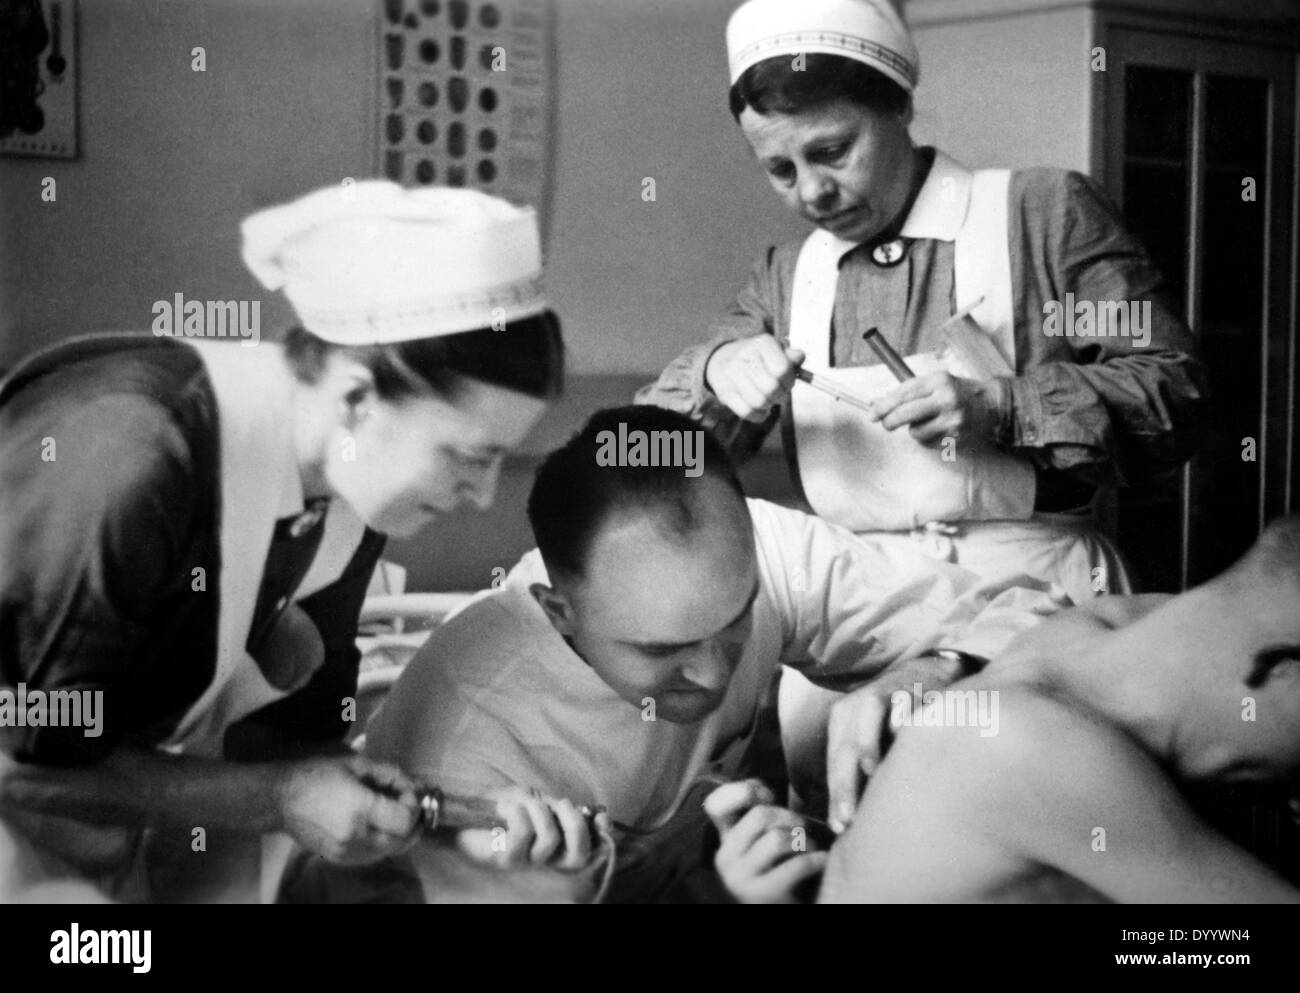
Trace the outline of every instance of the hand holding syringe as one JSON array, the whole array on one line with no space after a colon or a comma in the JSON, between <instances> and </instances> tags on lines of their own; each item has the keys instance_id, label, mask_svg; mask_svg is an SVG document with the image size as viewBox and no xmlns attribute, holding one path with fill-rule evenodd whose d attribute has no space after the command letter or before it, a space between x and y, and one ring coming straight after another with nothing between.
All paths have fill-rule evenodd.
<instances>
[{"instance_id":1,"label":"hand holding syringe","mask_svg":"<svg viewBox=\"0 0 1300 993\"><path fill-rule=\"evenodd\" d=\"M757 779L731 782L723 779L704 801L704 808L722 838L715 860L716 869L730 893L742 903L803 903L825 867L833 837L826 822L801 815L777 804L771 790Z\"/></svg>"},{"instance_id":2,"label":"hand holding syringe","mask_svg":"<svg viewBox=\"0 0 1300 993\"><path fill-rule=\"evenodd\" d=\"M734 413L743 418L758 423L765 421L773 407L784 402L795 380L799 380L841 402L858 409L875 420L883 420L898 404L897 391L880 399L887 401L883 407L834 381L834 371L814 373L802 367L806 355L798 349L784 348L772 335L759 334L719 346L707 359L704 372L705 385ZM863 338L899 382L913 392L918 389L909 383L918 377L881 333L877 327L864 331ZM984 301L980 298L948 319L939 331L959 324ZM910 421L902 420L885 424L890 430Z\"/></svg>"},{"instance_id":3,"label":"hand holding syringe","mask_svg":"<svg viewBox=\"0 0 1300 993\"><path fill-rule=\"evenodd\" d=\"M545 868L566 873L577 873L593 865L604 864L601 879L594 883L597 903L603 896L612 876L616 857L613 824L602 806L579 806L568 800L543 797L538 791L515 787L498 788L482 794L450 793L438 787L416 781L414 796L419 812L414 830L417 835L444 839L475 862L500 869ZM382 791L383 783L374 783Z\"/></svg>"}]
</instances>

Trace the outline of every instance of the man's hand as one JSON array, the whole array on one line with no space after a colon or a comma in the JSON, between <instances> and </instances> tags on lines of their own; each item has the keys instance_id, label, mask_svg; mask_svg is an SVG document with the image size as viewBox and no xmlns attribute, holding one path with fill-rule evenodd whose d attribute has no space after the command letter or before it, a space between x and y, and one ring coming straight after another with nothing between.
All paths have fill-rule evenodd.
<instances>
[{"instance_id":1,"label":"man's hand","mask_svg":"<svg viewBox=\"0 0 1300 993\"><path fill-rule=\"evenodd\" d=\"M498 812L507 825L503 828L463 830L457 833L457 847L473 860L501 868L515 868L523 866L546 866L563 871L577 871L586 867L593 856L593 839L586 819L571 800L544 797L518 786L492 791L488 796L497 801ZM602 812L596 815L596 828L607 832L611 830L608 815Z\"/></svg>"},{"instance_id":2,"label":"man's hand","mask_svg":"<svg viewBox=\"0 0 1300 993\"><path fill-rule=\"evenodd\" d=\"M772 406L783 402L794 382L798 369L805 357L801 351L783 348L773 336L764 333L725 344L712 353L705 367L705 384L732 412L744 419L758 423L766 419Z\"/></svg>"},{"instance_id":3,"label":"man's hand","mask_svg":"<svg viewBox=\"0 0 1300 993\"><path fill-rule=\"evenodd\" d=\"M314 759L288 763L278 794L283 827L308 850L331 861L348 865L364 864L400 852L415 841L419 810L414 785L396 766L356 756L339 759Z\"/></svg>"},{"instance_id":4,"label":"man's hand","mask_svg":"<svg viewBox=\"0 0 1300 993\"><path fill-rule=\"evenodd\" d=\"M847 694L832 706L828 722L827 779L830 824L837 833L842 832L852 821L864 783L883 759L884 748L893 735L892 718L895 694L906 694L898 700L911 714L920 708L921 700L914 697L915 684L920 683L925 691L942 689L961 676L961 666L952 660L926 656L892 664L870 682Z\"/></svg>"},{"instance_id":5,"label":"man's hand","mask_svg":"<svg viewBox=\"0 0 1300 993\"><path fill-rule=\"evenodd\" d=\"M891 431L907 425L913 438L926 447L938 447L947 436L976 446L992 443L1001 420L1006 386L1000 379L973 380L956 377L945 371L939 371L907 381L873 401L874 419Z\"/></svg>"},{"instance_id":6,"label":"man's hand","mask_svg":"<svg viewBox=\"0 0 1300 993\"><path fill-rule=\"evenodd\" d=\"M815 842L804 819L790 810L777 806L770 790L757 779L721 785L704 800L704 809L721 834L721 844L714 863L729 892L741 903L797 903L795 889L801 883L823 872L828 856Z\"/></svg>"}]
</instances>

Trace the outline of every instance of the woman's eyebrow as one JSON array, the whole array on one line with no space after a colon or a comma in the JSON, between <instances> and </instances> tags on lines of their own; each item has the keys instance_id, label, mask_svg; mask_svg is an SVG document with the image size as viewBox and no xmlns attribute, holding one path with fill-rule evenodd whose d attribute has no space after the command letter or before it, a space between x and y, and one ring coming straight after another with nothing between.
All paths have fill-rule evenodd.
<instances>
[{"instance_id":1,"label":"woman's eyebrow","mask_svg":"<svg viewBox=\"0 0 1300 993\"><path fill-rule=\"evenodd\" d=\"M841 132L835 132L819 135L809 139L803 146L803 150L806 156L810 151L821 150L828 146L832 146L851 142L855 136L852 130Z\"/></svg>"}]
</instances>

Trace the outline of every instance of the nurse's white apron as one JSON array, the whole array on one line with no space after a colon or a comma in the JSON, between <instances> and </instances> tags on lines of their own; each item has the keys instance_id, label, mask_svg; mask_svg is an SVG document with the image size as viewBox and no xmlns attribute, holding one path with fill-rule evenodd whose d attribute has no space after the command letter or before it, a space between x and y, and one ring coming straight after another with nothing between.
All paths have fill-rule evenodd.
<instances>
[{"instance_id":1,"label":"nurse's white apron","mask_svg":"<svg viewBox=\"0 0 1300 993\"><path fill-rule=\"evenodd\" d=\"M292 435L291 374L274 348L264 346L261 353L216 342L185 342L200 354L213 386L220 429L220 554L218 643L213 680L160 748L171 753L220 758L224 732L239 720L295 691L309 681L315 670L304 670L291 684L273 687L246 649L266 557L277 519L303 512L303 496ZM0 827L0 900L50 880L81 877L116 899L133 902L147 898L145 832L131 828L97 825L65 817L9 811ZM325 530L313 562L292 599L302 600L338 579L360 543L365 527L345 503L334 501L326 517Z\"/></svg>"},{"instance_id":2,"label":"nurse's white apron","mask_svg":"<svg viewBox=\"0 0 1300 993\"><path fill-rule=\"evenodd\" d=\"M286 688L273 687L245 648L252 623L265 560L277 520L303 512L303 496L292 436L291 373L277 355L272 358L217 343L197 342L196 347L203 358L216 395L221 428L220 605L217 658L213 678L204 694L189 710L163 748L191 755L219 757L225 730L248 715L290 694L310 680L311 671ZM365 527L345 503L334 500L325 519L325 530L313 562L293 597L294 602L306 598L338 579L358 547Z\"/></svg>"},{"instance_id":3,"label":"nurse's white apron","mask_svg":"<svg viewBox=\"0 0 1300 993\"><path fill-rule=\"evenodd\" d=\"M903 429L890 432L858 411L797 380L790 398L798 470L806 498L818 516L877 539L919 542L927 553L992 578L1040 569L1029 574L1061 585L1078 602L1103 592L1130 593L1130 582L1116 549L1095 530L1089 515L1034 514L1036 479L1031 462L991 446L956 446L955 458L945 459L944 448L925 448ZM1010 370L1017 366L1007 224L1008 170L968 171L939 152L934 166L944 172L945 194L969 205L954 242L955 305L960 310L983 298L971 316ZM856 246L820 229L807 238L796 265L791 301L790 346L805 351L805 369L867 398L884 395L898 385L886 366L831 367L831 329L840 259ZM946 348L905 357L917 376L941 369L965 379L978 376L957 354Z\"/></svg>"}]
</instances>

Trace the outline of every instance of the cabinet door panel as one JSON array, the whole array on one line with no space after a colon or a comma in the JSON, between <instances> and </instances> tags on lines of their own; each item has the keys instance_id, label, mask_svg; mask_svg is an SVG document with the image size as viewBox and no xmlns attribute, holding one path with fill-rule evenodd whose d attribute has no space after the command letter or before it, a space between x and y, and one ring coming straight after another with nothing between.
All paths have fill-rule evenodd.
<instances>
[{"instance_id":1,"label":"cabinet door panel","mask_svg":"<svg viewBox=\"0 0 1300 993\"><path fill-rule=\"evenodd\" d=\"M1294 168L1295 57L1286 51L1109 24L1105 33L1109 66L1101 91L1107 116L1102 178L1121 205L1127 224L1148 248L1199 340L1210 369L1213 404L1206 444L1179 478L1119 496L1118 536L1147 589L1176 591L1218 574L1251 545L1266 519L1294 506L1295 394L1293 293L1296 280L1291 252Z\"/></svg>"}]
</instances>

